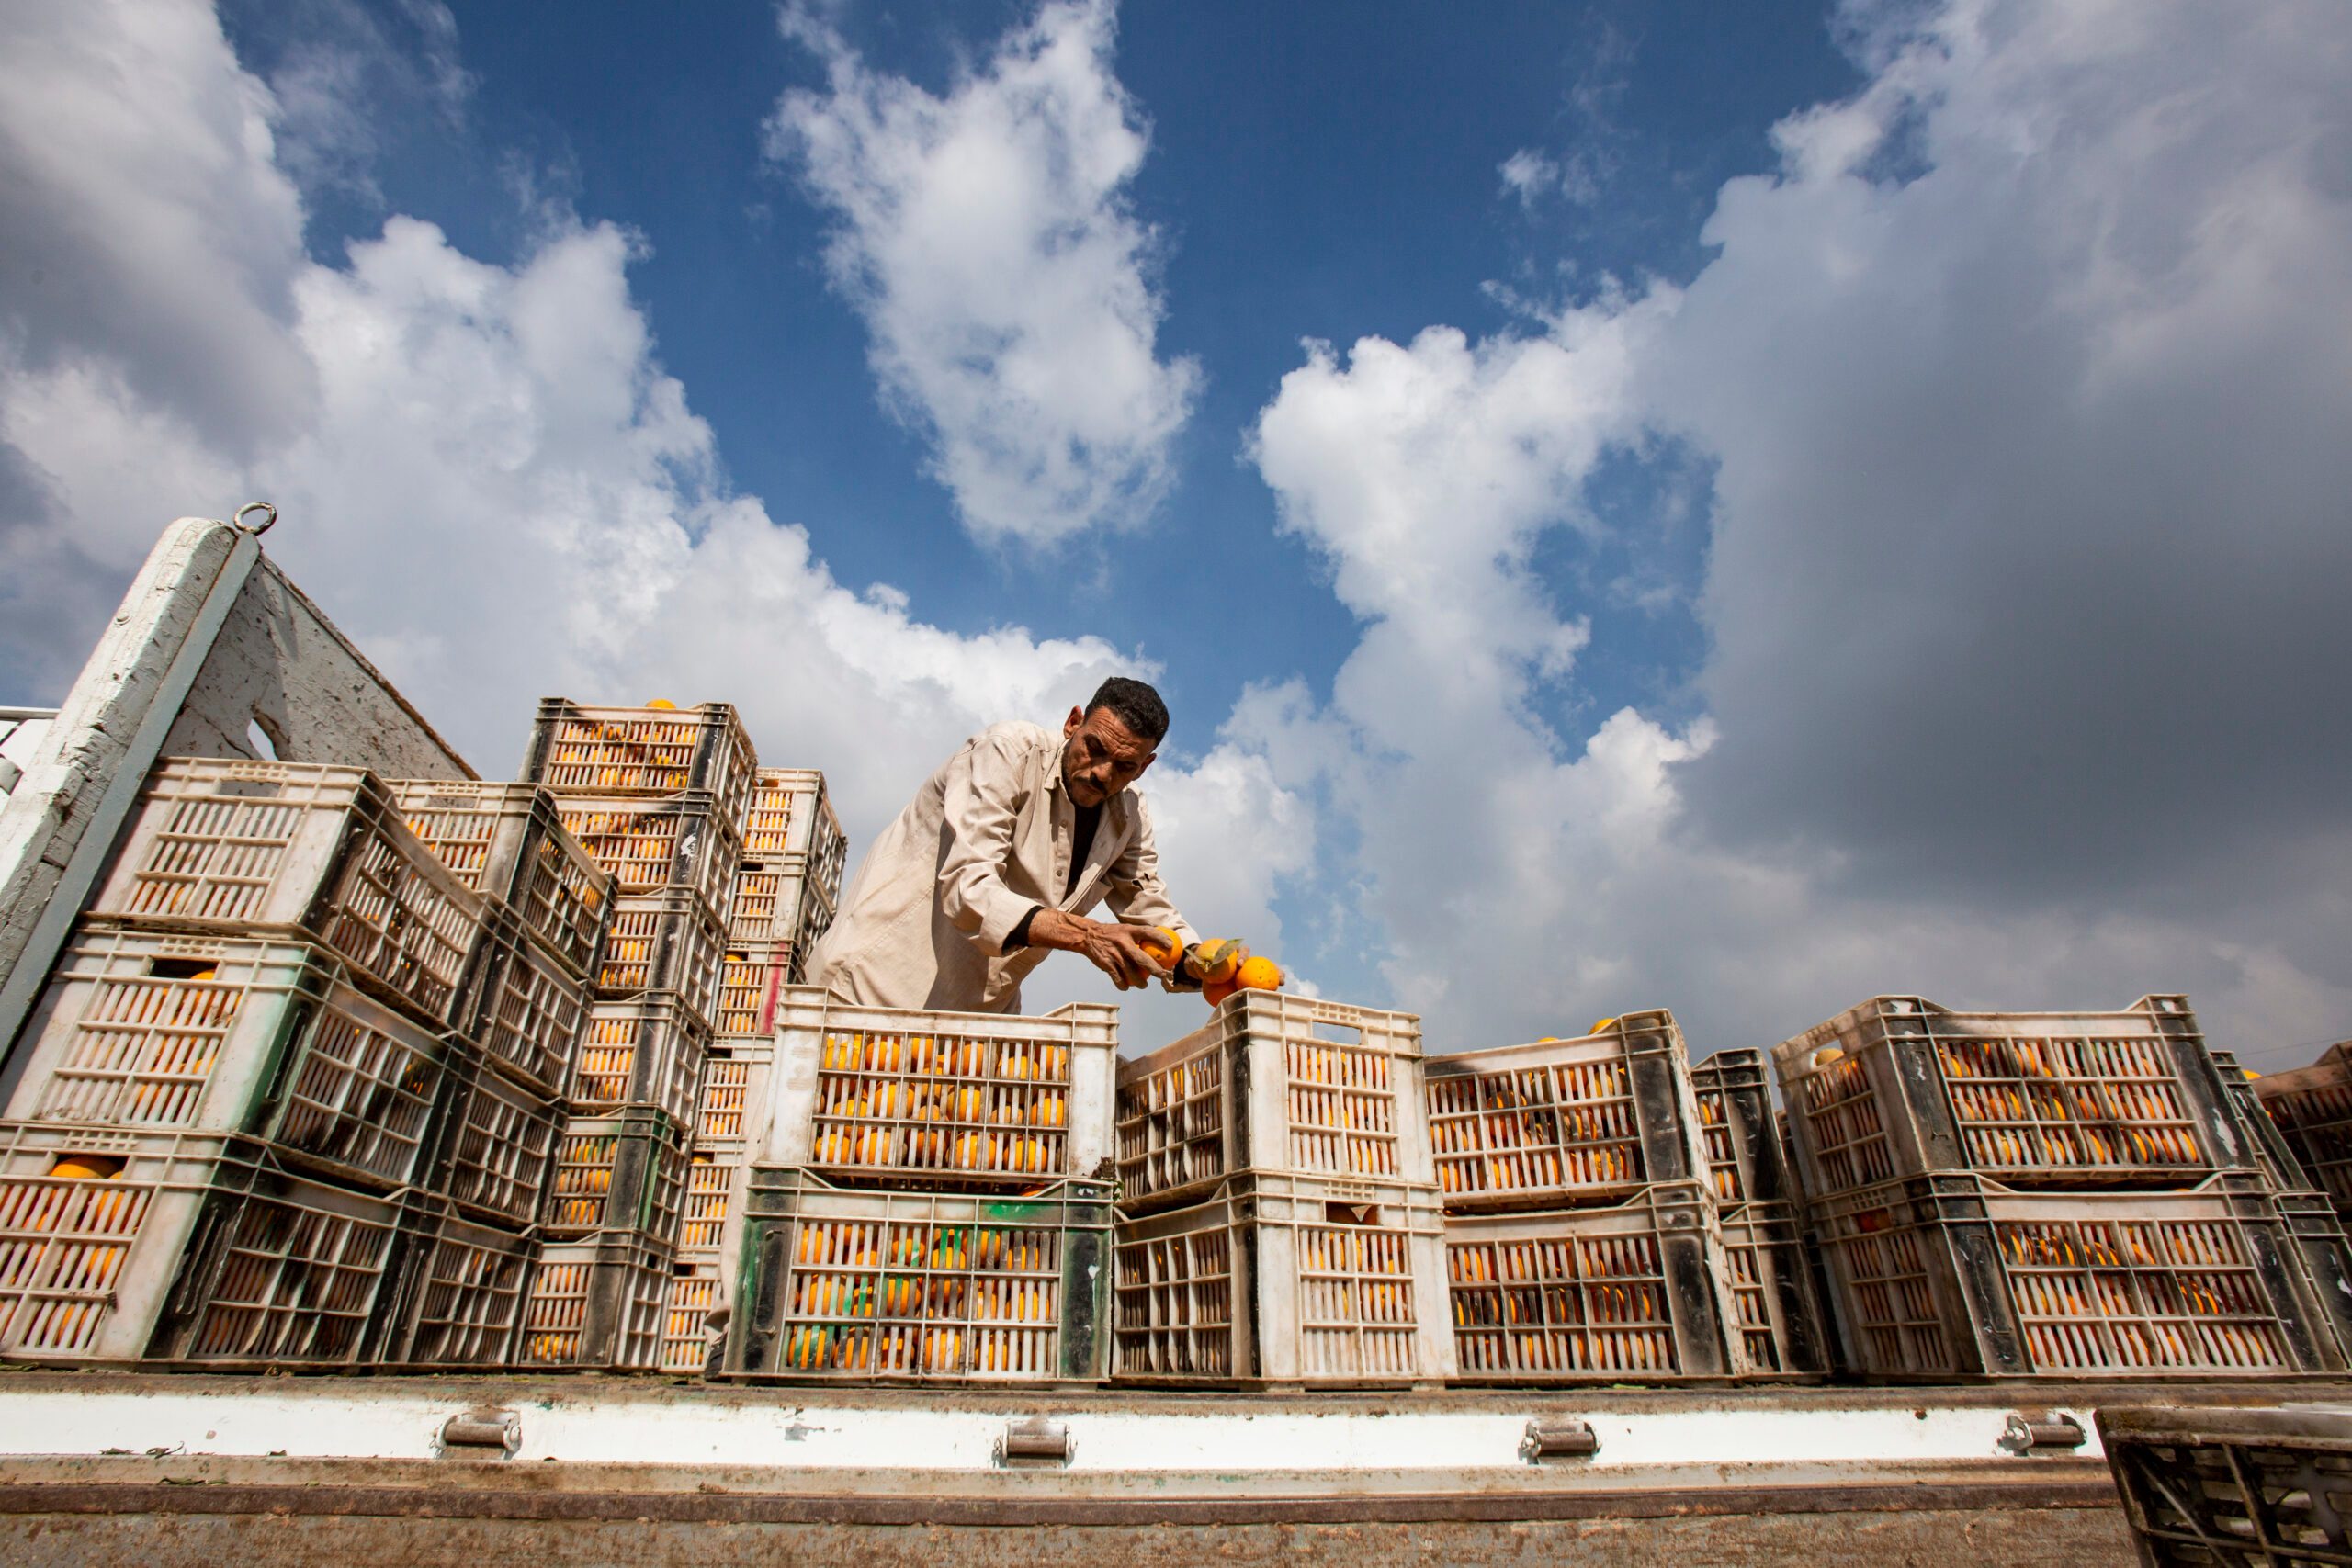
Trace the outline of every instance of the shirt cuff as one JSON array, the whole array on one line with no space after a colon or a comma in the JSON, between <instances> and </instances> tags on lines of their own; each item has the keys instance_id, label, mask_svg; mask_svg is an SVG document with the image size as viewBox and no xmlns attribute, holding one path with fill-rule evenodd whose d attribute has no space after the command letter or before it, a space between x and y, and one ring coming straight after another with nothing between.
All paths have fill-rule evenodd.
<instances>
[{"instance_id":1,"label":"shirt cuff","mask_svg":"<svg viewBox=\"0 0 2352 1568\"><path fill-rule=\"evenodd\" d=\"M1031 946L1030 934L1032 923L1045 907L1041 905L1032 905L1003 941L1001 950L1008 953Z\"/></svg>"}]
</instances>

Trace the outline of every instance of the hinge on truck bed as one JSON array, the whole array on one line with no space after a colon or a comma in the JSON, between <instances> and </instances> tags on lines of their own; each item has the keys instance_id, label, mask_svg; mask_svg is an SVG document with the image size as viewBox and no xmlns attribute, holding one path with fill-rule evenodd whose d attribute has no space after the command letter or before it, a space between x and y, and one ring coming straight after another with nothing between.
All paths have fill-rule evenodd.
<instances>
[{"instance_id":1,"label":"hinge on truck bed","mask_svg":"<svg viewBox=\"0 0 2352 1568\"><path fill-rule=\"evenodd\" d=\"M2020 1413L2009 1414L1998 1446L2020 1456L2037 1452L2071 1451L2082 1448L2087 1439L2084 1427L2071 1416L2059 1411L2030 1416Z\"/></svg>"},{"instance_id":2,"label":"hinge on truck bed","mask_svg":"<svg viewBox=\"0 0 2352 1568\"><path fill-rule=\"evenodd\" d=\"M506 1459L512 1456L520 1447L520 1417L515 1411L485 1407L468 1410L447 1419L438 1435L440 1457Z\"/></svg>"},{"instance_id":3,"label":"hinge on truck bed","mask_svg":"<svg viewBox=\"0 0 2352 1568\"><path fill-rule=\"evenodd\" d=\"M1598 1453L1600 1445L1597 1432L1587 1421L1572 1418L1535 1418L1528 1422L1521 1451L1530 1463L1539 1463L1547 1459L1587 1458Z\"/></svg>"},{"instance_id":4,"label":"hinge on truck bed","mask_svg":"<svg viewBox=\"0 0 2352 1568\"><path fill-rule=\"evenodd\" d=\"M1041 1416L1031 1416L1009 1422L997 1446L996 1459L1000 1467L1022 1463L1068 1465L1072 1455L1068 1424Z\"/></svg>"}]
</instances>

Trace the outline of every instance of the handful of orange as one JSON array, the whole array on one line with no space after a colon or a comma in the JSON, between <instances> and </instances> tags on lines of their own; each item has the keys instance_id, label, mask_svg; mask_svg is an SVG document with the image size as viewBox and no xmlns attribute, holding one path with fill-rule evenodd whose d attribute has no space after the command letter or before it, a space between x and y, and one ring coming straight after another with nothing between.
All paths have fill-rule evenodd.
<instances>
[{"instance_id":1,"label":"handful of orange","mask_svg":"<svg viewBox=\"0 0 2352 1568\"><path fill-rule=\"evenodd\" d=\"M1203 988L1204 997L1213 1008L1240 990L1279 990L1285 982L1284 973L1274 961L1261 955L1253 955L1240 963L1227 978L1207 982Z\"/></svg>"}]
</instances>

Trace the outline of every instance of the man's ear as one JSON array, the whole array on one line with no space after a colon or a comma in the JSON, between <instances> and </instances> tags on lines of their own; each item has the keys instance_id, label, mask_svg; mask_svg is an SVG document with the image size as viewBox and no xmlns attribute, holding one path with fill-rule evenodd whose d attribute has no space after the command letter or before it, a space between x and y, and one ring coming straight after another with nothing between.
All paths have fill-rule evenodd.
<instances>
[{"instance_id":1,"label":"man's ear","mask_svg":"<svg viewBox=\"0 0 2352 1568\"><path fill-rule=\"evenodd\" d=\"M1070 710L1065 721L1062 732L1065 739L1072 737L1083 724L1085 716L1084 711L1081 707L1074 705Z\"/></svg>"}]
</instances>

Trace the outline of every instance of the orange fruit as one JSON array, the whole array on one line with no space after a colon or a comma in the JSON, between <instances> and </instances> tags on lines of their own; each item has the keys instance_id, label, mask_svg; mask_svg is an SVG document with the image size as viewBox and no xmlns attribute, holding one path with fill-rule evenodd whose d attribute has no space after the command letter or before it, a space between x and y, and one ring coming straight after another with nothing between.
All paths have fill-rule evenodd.
<instances>
[{"instance_id":1,"label":"orange fruit","mask_svg":"<svg viewBox=\"0 0 2352 1568\"><path fill-rule=\"evenodd\" d=\"M1137 942L1163 966L1172 966L1182 954L1182 945L1177 934L1171 928L1153 927L1137 931Z\"/></svg>"},{"instance_id":2,"label":"orange fruit","mask_svg":"<svg viewBox=\"0 0 2352 1568\"><path fill-rule=\"evenodd\" d=\"M1234 983L1239 989L1277 990L1283 985L1285 976L1280 967L1274 961L1261 955L1250 956L1240 964L1234 977Z\"/></svg>"},{"instance_id":3,"label":"orange fruit","mask_svg":"<svg viewBox=\"0 0 2352 1568\"><path fill-rule=\"evenodd\" d=\"M1212 1008L1220 1004L1240 988L1237 982L1229 980L1211 981L1204 986L1202 994Z\"/></svg>"}]
</instances>

